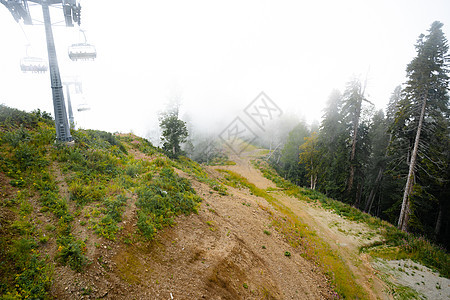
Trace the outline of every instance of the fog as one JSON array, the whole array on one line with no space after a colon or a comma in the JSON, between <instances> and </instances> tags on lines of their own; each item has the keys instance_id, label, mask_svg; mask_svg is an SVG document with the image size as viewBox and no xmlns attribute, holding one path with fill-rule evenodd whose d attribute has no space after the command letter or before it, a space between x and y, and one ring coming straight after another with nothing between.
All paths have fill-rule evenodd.
<instances>
[{"instance_id":1,"label":"fog","mask_svg":"<svg viewBox=\"0 0 450 300\"><path fill-rule=\"evenodd\" d=\"M92 108L89 112L78 113L75 108L75 117L78 127L123 132L131 132L158 141L158 115L173 98L181 103L180 116L191 123L191 127L206 134L219 134L237 117L256 130L260 130L245 113L245 108L263 91L288 119L303 120L309 123L320 121L323 109L330 93L334 88L344 90L346 82L355 76L367 82L366 96L378 108L384 108L394 88L405 81L405 67L415 55L414 45L419 34L424 33L435 19L443 22L446 36L450 37L450 1L440 0L415 1L223 1L129 1L125 2L83 1L81 21L89 43L97 47L97 60L88 62L71 62L67 54L67 47L83 40L76 27L53 26L61 76L78 76L83 84L83 95L70 95L75 106L85 102ZM47 57L43 25L27 26L16 23L7 9L0 5L0 103L29 111L37 108L53 113L49 74L25 74L20 71L19 61L25 54L25 44L31 43L33 54ZM63 21L62 10L53 8L51 12L53 22ZM39 7L31 7L33 18L42 20L42 13Z\"/></svg>"}]
</instances>

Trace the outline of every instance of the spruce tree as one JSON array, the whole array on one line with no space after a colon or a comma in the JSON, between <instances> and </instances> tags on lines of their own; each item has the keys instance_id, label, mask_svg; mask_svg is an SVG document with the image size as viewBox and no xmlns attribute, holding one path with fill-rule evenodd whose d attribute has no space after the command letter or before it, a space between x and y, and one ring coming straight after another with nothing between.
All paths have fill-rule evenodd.
<instances>
[{"instance_id":1,"label":"spruce tree","mask_svg":"<svg viewBox=\"0 0 450 300\"><path fill-rule=\"evenodd\" d=\"M348 176L348 156L349 150L347 144L346 124L342 115L342 94L337 90L333 90L328 99L327 106L324 111L324 115L319 130L317 146L321 158L320 162L321 164L320 168L323 172L319 174L317 188L331 197L342 199L342 194L345 189Z\"/></svg>"},{"instance_id":2,"label":"spruce tree","mask_svg":"<svg viewBox=\"0 0 450 300\"><path fill-rule=\"evenodd\" d=\"M178 158L183 152L181 149L181 144L186 142L188 135L188 131L186 127L186 123L178 118L178 111L173 112L169 112L162 115L160 119L160 127L162 131L162 135L161 138L163 149L170 158Z\"/></svg>"},{"instance_id":3,"label":"spruce tree","mask_svg":"<svg viewBox=\"0 0 450 300\"><path fill-rule=\"evenodd\" d=\"M448 46L447 41L442 31L443 24L437 21L431 25L427 35L420 35L416 45L417 56L411 61L406 70L408 79L404 90L405 94L405 101L402 101L396 120L397 128L401 128L406 133L412 133L413 137L408 157L409 169L404 190L398 224L399 229L407 231L412 213L411 208L411 198L416 182L416 174L418 162L422 157L418 157L419 152L425 156L429 147L429 142L422 137L424 133L429 137L434 134L437 122L441 119L443 114L448 110L448 90L449 78L447 74L449 70L445 63L445 59L448 51ZM399 132L395 132L398 138Z\"/></svg>"}]
</instances>

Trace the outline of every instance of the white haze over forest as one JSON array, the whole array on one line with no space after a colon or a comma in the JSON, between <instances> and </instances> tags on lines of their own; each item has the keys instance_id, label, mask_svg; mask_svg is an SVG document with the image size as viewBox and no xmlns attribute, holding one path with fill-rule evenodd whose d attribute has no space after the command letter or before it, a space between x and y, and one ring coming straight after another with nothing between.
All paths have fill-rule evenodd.
<instances>
[{"instance_id":1,"label":"white haze over forest","mask_svg":"<svg viewBox=\"0 0 450 300\"><path fill-rule=\"evenodd\" d=\"M53 27L62 77L76 75L83 81L84 96L73 95L74 106L86 101L93 108L90 112L75 115L78 126L109 131L132 132L142 136L157 135L158 114L170 100L181 101L181 117L205 131L213 133L224 128L237 116L243 116L243 109L263 90L291 120L303 119L309 123L320 121L325 104L332 89L345 89L345 83L355 76L367 81L366 96L378 109L384 108L394 88L405 81L405 67L415 55L414 45L419 34L425 33L434 20L443 22L445 35L450 38L450 1L442 0L414 1L258 1L140 1L126 2L82 1L82 28L86 30L88 41L96 45L98 56L95 62L77 63L70 61L67 55L67 46L82 39L76 28ZM29 111L38 108L53 113L49 74L36 75L24 74L19 69L20 58L25 54L25 44L31 42L33 54L47 56L43 26L22 26L28 40L7 9L0 6L0 103ZM61 9L52 9L53 22L62 21ZM31 10L35 19L42 19L42 12L36 7Z\"/></svg>"}]
</instances>

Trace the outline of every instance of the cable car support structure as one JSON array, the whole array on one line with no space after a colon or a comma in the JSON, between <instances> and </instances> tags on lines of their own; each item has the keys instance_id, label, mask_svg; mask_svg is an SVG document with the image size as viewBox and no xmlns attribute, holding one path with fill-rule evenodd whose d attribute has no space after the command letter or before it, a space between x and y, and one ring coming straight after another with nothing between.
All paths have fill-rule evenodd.
<instances>
[{"instance_id":1,"label":"cable car support structure","mask_svg":"<svg viewBox=\"0 0 450 300\"><path fill-rule=\"evenodd\" d=\"M73 22L80 24L80 18L81 6L74 0L0 0L0 3L7 7L17 23L22 19L25 25L32 25L32 20L27 2L32 2L41 5L43 14L47 45L49 65L51 85L55 119L56 137L59 142L69 142L73 140L70 131L70 125L68 121L64 98L63 90L54 41L50 16L49 6L58 4L62 4L65 21L67 27L74 27Z\"/></svg>"}]
</instances>

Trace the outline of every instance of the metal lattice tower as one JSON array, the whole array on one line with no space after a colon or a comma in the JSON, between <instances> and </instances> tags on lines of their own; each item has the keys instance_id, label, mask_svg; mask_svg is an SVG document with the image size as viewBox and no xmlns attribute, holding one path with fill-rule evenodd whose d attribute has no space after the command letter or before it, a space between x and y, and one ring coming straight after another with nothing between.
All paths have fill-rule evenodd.
<instances>
[{"instance_id":1,"label":"metal lattice tower","mask_svg":"<svg viewBox=\"0 0 450 300\"><path fill-rule=\"evenodd\" d=\"M55 116L55 126L58 141L67 142L73 140L70 132L70 128L67 117L63 91L57 59L51 23L48 3L47 0L42 0L42 7L44 19L45 30L46 34L49 65L54 110Z\"/></svg>"},{"instance_id":2,"label":"metal lattice tower","mask_svg":"<svg viewBox=\"0 0 450 300\"><path fill-rule=\"evenodd\" d=\"M70 131L70 126L67 117L63 91L57 58L55 47L49 9L49 5L62 4L66 26L73 27L72 20L80 25L80 16L81 6L76 4L76 0L0 0L0 3L7 7L16 21L18 22L22 19L24 24L31 25L32 21L27 1L42 5L42 7L46 36L49 64L51 85L55 118L55 124L57 140L63 142L69 142L73 140Z\"/></svg>"},{"instance_id":3,"label":"metal lattice tower","mask_svg":"<svg viewBox=\"0 0 450 300\"><path fill-rule=\"evenodd\" d=\"M71 129L75 129L75 123L72 106L70 94L70 87L74 85L75 91L77 94L82 93L82 84L80 80L75 77L65 77L67 78L63 78L63 84L66 88L67 105L69 120L69 122Z\"/></svg>"}]
</instances>

